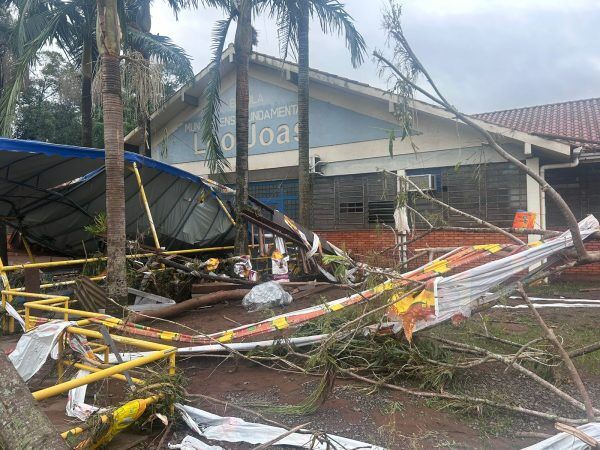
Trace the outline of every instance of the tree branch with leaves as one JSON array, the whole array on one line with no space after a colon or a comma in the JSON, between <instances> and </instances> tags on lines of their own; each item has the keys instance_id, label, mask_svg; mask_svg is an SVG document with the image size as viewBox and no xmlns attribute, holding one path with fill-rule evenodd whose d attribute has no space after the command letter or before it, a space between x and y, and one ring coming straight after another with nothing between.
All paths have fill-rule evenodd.
<instances>
[{"instance_id":1,"label":"tree branch with leaves","mask_svg":"<svg viewBox=\"0 0 600 450\"><path fill-rule=\"evenodd\" d=\"M447 112L452 114L461 122L477 132L483 137L492 149L498 153L501 157L515 166L523 173L535 180L539 185L541 190L552 200L566 221L572 236L579 264L600 261L600 252L589 252L584 245L575 215L562 197L545 179L507 151L502 146L491 133L482 126L478 120L474 119L463 113L450 103L415 53L404 33L401 23L401 7L391 0L390 6L384 13L383 26L387 33L392 51L392 55L388 57L381 51L375 50L373 54L383 73L389 74L393 84L390 92L396 96L399 105L404 105L403 111L408 111L416 93L419 93ZM401 121L408 130L412 124L412 113L400 114ZM418 82L420 77L424 79L423 87Z\"/></svg>"}]
</instances>

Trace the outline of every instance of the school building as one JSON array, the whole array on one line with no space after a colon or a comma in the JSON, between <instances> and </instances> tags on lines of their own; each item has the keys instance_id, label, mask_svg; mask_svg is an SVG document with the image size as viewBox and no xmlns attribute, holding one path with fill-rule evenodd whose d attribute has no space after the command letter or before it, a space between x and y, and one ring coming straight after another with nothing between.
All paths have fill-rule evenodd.
<instances>
[{"instance_id":1,"label":"school building","mask_svg":"<svg viewBox=\"0 0 600 450\"><path fill-rule=\"evenodd\" d=\"M394 244L394 235L381 224L394 225L393 215L398 188L396 180L382 173L382 169L407 175L423 189L451 205L502 227L511 227L516 211L536 212L536 228L563 229L565 224L558 212L540 190L538 184L504 160L475 132L438 107L415 99L411 104L415 124L406 139L395 138L390 156L389 137L392 130L397 138L403 134L394 113L398 100L385 91L357 81L310 69L310 144L314 191L311 228L321 236L360 255L386 248ZM503 147L549 181L563 195L579 219L588 214L600 215L600 191L596 184L600 171L600 98L473 115L473 119L496 137ZM250 67L250 194L295 219L298 211L297 65L271 56L253 53ZM208 67L199 73L153 114L150 123L151 157L195 174L209 176L200 129L204 104L203 93L208 80ZM220 113L220 143L233 171L235 167L235 72L232 45L225 52L222 64L222 105ZM414 245L439 247L479 243L502 242L502 238L494 234L436 231ZM460 227L477 226L466 219L408 192L408 203L433 224ZM126 137L127 149L143 150L142 133L137 128ZM423 220L413 214L416 228L425 228ZM228 173L223 181L234 184L234 173ZM577 269L583 274L598 268Z\"/></svg>"}]
</instances>

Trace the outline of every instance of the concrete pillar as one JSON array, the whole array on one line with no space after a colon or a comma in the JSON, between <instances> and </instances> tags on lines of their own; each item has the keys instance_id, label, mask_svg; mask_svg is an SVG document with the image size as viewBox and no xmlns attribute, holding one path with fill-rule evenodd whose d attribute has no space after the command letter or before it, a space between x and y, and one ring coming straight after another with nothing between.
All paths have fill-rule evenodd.
<instances>
[{"instance_id":1,"label":"concrete pillar","mask_svg":"<svg viewBox=\"0 0 600 450\"><path fill-rule=\"evenodd\" d=\"M528 212L535 212L536 214L535 228L541 228L541 205L540 201L541 197L541 192L539 184L531 177L527 174L526 179L527 205ZM539 174L539 158L534 158L526 159L526 165L536 173ZM539 240L543 236L537 235L528 235L528 242L530 243ZM530 272L535 269L545 262L544 260L529 267Z\"/></svg>"}]
</instances>

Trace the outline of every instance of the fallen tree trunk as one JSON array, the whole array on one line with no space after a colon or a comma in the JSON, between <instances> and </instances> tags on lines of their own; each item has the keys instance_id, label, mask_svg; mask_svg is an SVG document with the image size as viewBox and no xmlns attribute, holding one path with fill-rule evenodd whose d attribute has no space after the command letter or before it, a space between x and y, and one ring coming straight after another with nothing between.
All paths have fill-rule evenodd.
<instances>
[{"instance_id":1,"label":"fallen tree trunk","mask_svg":"<svg viewBox=\"0 0 600 450\"><path fill-rule=\"evenodd\" d=\"M188 311L199 307L211 305L225 301L240 300L251 290L248 289L236 289L228 291L222 291L191 298L177 304L159 309L147 311L143 313L131 313L127 321L134 323L139 323L154 319L159 319L172 317L183 314Z\"/></svg>"},{"instance_id":2,"label":"fallen tree trunk","mask_svg":"<svg viewBox=\"0 0 600 450\"><path fill-rule=\"evenodd\" d=\"M22 449L43 449L60 450L69 448L61 437L48 418L38 407L26 384L22 380L18 373L4 352L0 350L0 448L7 449L17 448Z\"/></svg>"}]
</instances>

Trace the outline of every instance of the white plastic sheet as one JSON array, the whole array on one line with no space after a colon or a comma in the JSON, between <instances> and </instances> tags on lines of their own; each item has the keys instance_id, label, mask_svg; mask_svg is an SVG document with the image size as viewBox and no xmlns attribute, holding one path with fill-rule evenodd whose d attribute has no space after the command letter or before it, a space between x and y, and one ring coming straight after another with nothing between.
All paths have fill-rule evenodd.
<instances>
[{"instance_id":1,"label":"white plastic sheet","mask_svg":"<svg viewBox=\"0 0 600 450\"><path fill-rule=\"evenodd\" d=\"M577 438L567 433L562 432L554 436L531 446L525 448L522 450L582 450L589 449L589 446ZM590 423L582 425L577 428L589 436L597 440L600 440L600 423Z\"/></svg>"},{"instance_id":2,"label":"white plastic sheet","mask_svg":"<svg viewBox=\"0 0 600 450\"><path fill-rule=\"evenodd\" d=\"M244 442L256 445L268 442L284 434L288 430L278 427L251 422L247 422L242 419L233 417L222 417L197 408L176 403L176 408L180 411L185 422L195 432L208 439L229 442ZM327 435L329 439L329 446L326 442L313 441L313 436L309 433L299 433L293 433L278 441L278 445L285 445L302 448L308 448L316 450L385 450L381 447L354 440L333 435Z\"/></svg>"},{"instance_id":3,"label":"white plastic sheet","mask_svg":"<svg viewBox=\"0 0 600 450\"><path fill-rule=\"evenodd\" d=\"M16 320L20 325L23 331L25 331L25 323L23 319L13 306L10 303L6 302L5 305L6 312Z\"/></svg>"},{"instance_id":4,"label":"white plastic sheet","mask_svg":"<svg viewBox=\"0 0 600 450\"><path fill-rule=\"evenodd\" d=\"M600 304L580 303L534 303L533 305L535 309L546 308L600 308ZM510 306L512 305L494 305L493 308L498 309L526 309L530 307L525 304Z\"/></svg>"},{"instance_id":5,"label":"white plastic sheet","mask_svg":"<svg viewBox=\"0 0 600 450\"><path fill-rule=\"evenodd\" d=\"M99 410L99 408L85 403L85 398L87 389L87 385L84 385L71 389L68 394L68 400L66 406L66 416L76 418L82 421L86 421L90 416ZM78 371L74 378L75 379L88 375L90 372L82 369Z\"/></svg>"},{"instance_id":6,"label":"white plastic sheet","mask_svg":"<svg viewBox=\"0 0 600 450\"><path fill-rule=\"evenodd\" d=\"M187 435L180 444L173 444L169 443L168 446L169 449L194 450L224 450L222 447L218 446L209 445L203 442L192 436Z\"/></svg>"},{"instance_id":7,"label":"white plastic sheet","mask_svg":"<svg viewBox=\"0 0 600 450\"><path fill-rule=\"evenodd\" d=\"M66 327L73 325L67 321L52 321L41 325L34 329L26 333L20 338L14 351L10 353L9 358L12 363L23 380L27 381L39 371L56 345L59 337Z\"/></svg>"}]
</instances>

